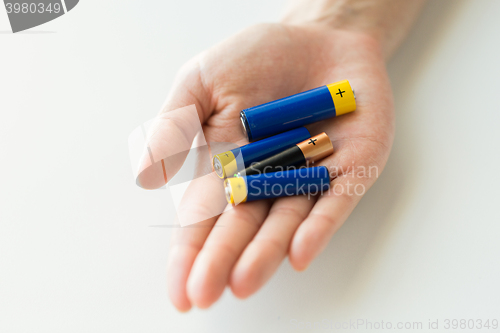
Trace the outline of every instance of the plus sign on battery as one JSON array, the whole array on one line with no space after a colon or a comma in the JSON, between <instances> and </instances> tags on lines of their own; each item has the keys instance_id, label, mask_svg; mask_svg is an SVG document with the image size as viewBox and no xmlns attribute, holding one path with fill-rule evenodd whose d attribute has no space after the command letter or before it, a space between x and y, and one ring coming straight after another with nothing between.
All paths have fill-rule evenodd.
<instances>
[{"instance_id":1,"label":"plus sign on battery","mask_svg":"<svg viewBox=\"0 0 500 333\"><path fill-rule=\"evenodd\" d=\"M311 144L316 145L315 141L317 141L317 139L313 139L315 140L311 139L308 141L311 141L307 143L309 144L313 143Z\"/></svg>"}]
</instances>

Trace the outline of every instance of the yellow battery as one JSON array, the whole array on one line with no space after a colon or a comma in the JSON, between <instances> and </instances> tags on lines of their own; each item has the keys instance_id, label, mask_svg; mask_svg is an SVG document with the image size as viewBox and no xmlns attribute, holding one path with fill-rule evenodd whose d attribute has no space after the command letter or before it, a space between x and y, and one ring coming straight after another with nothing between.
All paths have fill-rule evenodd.
<instances>
[{"instance_id":1,"label":"yellow battery","mask_svg":"<svg viewBox=\"0 0 500 333\"><path fill-rule=\"evenodd\" d=\"M228 151L223 153L215 155L213 159L213 165L216 173L221 179L231 177L238 172L238 168L236 158L232 151Z\"/></svg>"},{"instance_id":2,"label":"yellow battery","mask_svg":"<svg viewBox=\"0 0 500 333\"><path fill-rule=\"evenodd\" d=\"M336 117L347 113L352 112L356 109L356 103L355 94L350 85L349 80L345 80L326 85L329 90L333 100L335 107Z\"/></svg>"},{"instance_id":3,"label":"yellow battery","mask_svg":"<svg viewBox=\"0 0 500 333\"><path fill-rule=\"evenodd\" d=\"M229 178L224 181L225 195L228 203L235 205L246 201L247 197L247 187L246 182L244 178Z\"/></svg>"}]
</instances>

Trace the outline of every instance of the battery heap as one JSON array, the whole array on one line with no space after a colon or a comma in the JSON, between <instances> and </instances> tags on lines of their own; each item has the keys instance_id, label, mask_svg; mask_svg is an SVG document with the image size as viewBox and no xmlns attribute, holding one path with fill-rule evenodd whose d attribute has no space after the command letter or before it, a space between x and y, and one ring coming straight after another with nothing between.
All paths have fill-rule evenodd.
<instances>
[{"instance_id":1,"label":"battery heap","mask_svg":"<svg viewBox=\"0 0 500 333\"><path fill-rule=\"evenodd\" d=\"M356 109L355 95L348 81L344 80L240 111L240 118L243 132L252 143L214 156L213 165L216 173L221 179L225 179L224 184L227 201L232 204L269 198L302 194L323 192L329 189L330 183L329 173L327 167L305 167L334 153L332 143L325 132L314 136L303 126L309 124L348 113Z\"/></svg>"}]
</instances>

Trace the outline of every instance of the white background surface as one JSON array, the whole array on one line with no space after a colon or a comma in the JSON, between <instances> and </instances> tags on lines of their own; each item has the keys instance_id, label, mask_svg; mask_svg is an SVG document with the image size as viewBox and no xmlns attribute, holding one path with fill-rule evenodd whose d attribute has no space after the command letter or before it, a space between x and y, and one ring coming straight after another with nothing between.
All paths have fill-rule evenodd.
<instances>
[{"instance_id":1,"label":"white background surface","mask_svg":"<svg viewBox=\"0 0 500 333\"><path fill-rule=\"evenodd\" d=\"M150 225L173 223L172 202L166 191L146 192L135 186L128 156L127 137L134 128L156 115L181 64L197 53L250 24L278 19L284 2L263 0L242 1L108 1L84 0L66 16L22 34L4 33L10 29L5 11L0 7L0 114L0 332L294 332L291 322L368 320L378 322L422 321L425 329L429 320L438 320L442 329L445 319L500 319L500 252L499 173L500 1L435 1L427 5L415 29L389 65L397 106L397 136L387 169L324 252L305 273L295 273L287 262L260 292L246 301L237 300L228 292L208 311L193 310L188 314L178 314L167 299L165 283L166 256L171 228L155 228Z\"/></svg>"}]
</instances>

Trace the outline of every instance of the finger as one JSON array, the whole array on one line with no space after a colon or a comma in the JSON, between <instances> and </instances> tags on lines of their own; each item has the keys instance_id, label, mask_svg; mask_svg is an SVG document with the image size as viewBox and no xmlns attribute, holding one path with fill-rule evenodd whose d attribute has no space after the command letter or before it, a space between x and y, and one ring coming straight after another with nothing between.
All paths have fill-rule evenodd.
<instances>
[{"instance_id":1,"label":"finger","mask_svg":"<svg viewBox=\"0 0 500 333\"><path fill-rule=\"evenodd\" d=\"M196 259L188 279L187 288L188 297L193 304L200 308L207 308L212 304L220 297L228 283L231 270L241 253L257 232L269 210L270 202L266 201L243 203L224 213L218 220L215 227L210 234Z\"/></svg>"},{"instance_id":2,"label":"finger","mask_svg":"<svg viewBox=\"0 0 500 333\"><path fill-rule=\"evenodd\" d=\"M167 274L167 285L170 297L174 305L181 311L186 311L191 308L191 304L187 295L187 280L193 264L211 230L218 216L222 212L224 205L220 203L225 200L220 179L213 173L198 182L193 182L188 188L185 193L186 200L182 200L177 212L178 220L182 227L173 233L171 241L172 245L169 255ZM208 192L209 196L203 195Z\"/></svg>"},{"instance_id":3,"label":"finger","mask_svg":"<svg viewBox=\"0 0 500 333\"><path fill-rule=\"evenodd\" d=\"M323 251L331 237L342 225L357 204L372 182L364 178L360 179L350 175L342 175L331 182L331 186L329 191L319 198L317 202L303 223L299 226L292 240L289 253L290 262L295 269L299 271L305 270L312 261L319 253ZM365 191L359 190L362 185ZM357 194L354 189L358 190Z\"/></svg>"},{"instance_id":4,"label":"finger","mask_svg":"<svg viewBox=\"0 0 500 333\"><path fill-rule=\"evenodd\" d=\"M196 58L183 67L179 73L172 89L160 113L147 131L147 145L139 165L137 184L145 189L155 189L164 185L178 171L189 151L196 135L201 132L201 125L209 116L212 112L210 93L202 82L198 59Z\"/></svg>"},{"instance_id":5,"label":"finger","mask_svg":"<svg viewBox=\"0 0 500 333\"><path fill-rule=\"evenodd\" d=\"M217 218L211 218L207 220L187 227L175 229L173 233L172 237L167 266L167 287L170 299L176 308L180 311L184 312L190 310L192 305L187 295L186 287L189 274L192 266L196 258L212 228Z\"/></svg>"},{"instance_id":6,"label":"finger","mask_svg":"<svg viewBox=\"0 0 500 333\"><path fill-rule=\"evenodd\" d=\"M234 294L240 298L245 298L256 292L260 288L264 285L277 269L287 254L292 237L297 228L306 217L315 203L315 198L309 198L305 196L278 198L271 208L268 216L257 234L246 248L241 256L238 260L231 274L230 281L230 286Z\"/></svg>"},{"instance_id":7,"label":"finger","mask_svg":"<svg viewBox=\"0 0 500 333\"><path fill-rule=\"evenodd\" d=\"M172 246L169 255L167 274L167 285L170 297L174 305L181 311L187 311L192 307L187 295L186 287L188 276L195 259L198 254L217 219L227 205L221 180L212 172L208 162L210 154L207 149L198 149L195 162L196 167L195 177L189 184L177 208L177 219L183 228L174 232L171 242ZM173 198L176 194L176 185L170 182L170 189ZM183 176L182 171L179 177ZM185 184L181 184L182 189Z\"/></svg>"}]
</instances>

